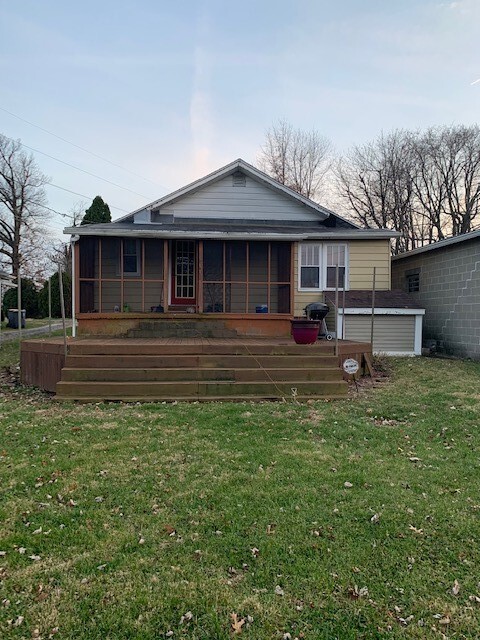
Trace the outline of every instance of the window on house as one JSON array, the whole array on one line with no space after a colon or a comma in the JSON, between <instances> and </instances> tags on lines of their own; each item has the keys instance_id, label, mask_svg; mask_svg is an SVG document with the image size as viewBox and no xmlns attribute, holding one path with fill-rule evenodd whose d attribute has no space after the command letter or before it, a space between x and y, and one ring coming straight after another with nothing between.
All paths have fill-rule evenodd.
<instances>
[{"instance_id":1,"label":"window on house","mask_svg":"<svg viewBox=\"0 0 480 640\"><path fill-rule=\"evenodd\" d=\"M321 269L322 245L320 244L309 243L300 245L300 289L321 289Z\"/></svg>"},{"instance_id":2,"label":"window on house","mask_svg":"<svg viewBox=\"0 0 480 640\"><path fill-rule=\"evenodd\" d=\"M326 261L326 289L336 289L336 278L337 264L338 266L338 287L343 289L345 285L346 265L346 245L334 244L329 245L325 245Z\"/></svg>"},{"instance_id":3,"label":"window on house","mask_svg":"<svg viewBox=\"0 0 480 640\"><path fill-rule=\"evenodd\" d=\"M420 276L419 272L414 272L416 273L410 273L406 275L407 287L408 294L409 293L419 292L420 288Z\"/></svg>"},{"instance_id":4,"label":"window on house","mask_svg":"<svg viewBox=\"0 0 480 640\"><path fill-rule=\"evenodd\" d=\"M124 275L136 276L140 275L140 242L135 239L125 239L123 242L123 271Z\"/></svg>"},{"instance_id":5,"label":"window on house","mask_svg":"<svg viewBox=\"0 0 480 640\"><path fill-rule=\"evenodd\" d=\"M347 245L341 244L305 243L300 245L299 267L300 271L299 288L302 290L314 290L335 289L336 285L336 269L338 264L338 284L339 288L343 289L347 280L347 262L348 256Z\"/></svg>"}]
</instances>

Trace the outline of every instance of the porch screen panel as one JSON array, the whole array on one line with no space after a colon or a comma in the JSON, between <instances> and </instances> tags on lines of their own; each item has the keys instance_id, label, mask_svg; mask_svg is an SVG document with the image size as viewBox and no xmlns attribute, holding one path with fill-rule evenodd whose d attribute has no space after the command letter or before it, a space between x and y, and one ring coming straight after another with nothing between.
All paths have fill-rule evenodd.
<instances>
[{"instance_id":1,"label":"porch screen panel","mask_svg":"<svg viewBox=\"0 0 480 640\"><path fill-rule=\"evenodd\" d=\"M154 312L159 311L158 306L166 307L163 303L163 282L149 281L144 282L144 312Z\"/></svg>"},{"instance_id":2,"label":"porch screen panel","mask_svg":"<svg viewBox=\"0 0 480 640\"><path fill-rule=\"evenodd\" d=\"M224 278L223 267L224 269L224 245L223 241L204 241L203 258L203 278L205 282L223 282Z\"/></svg>"},{"instance_id":3,"label":"porch screen panel","mask_svg":"<svg viewBox=\"0 0 480 640\"><path fill-rule=\"evenodd\" d=\"M97 274L103 279L116 279L120 278L120 239L116 238L102 238L101 243L101 274Z\"/></svg>"},{"instance_id":4,"label":"porch screen panel","mask_svg":"<svg viewBox=\"0 0 480 640\"><path fill-rule=\"evenodd\" d=\"M209 313L224 313L224 287L223 283L204 283L203 288L204 312Z\"/></svg>"},{"instance_id":5,"label":"porch screen panel","mask_svg":"<svg viewBox=\"0 0 480 640\"><path fill-rule=\"evenodd\" d=\"M228 313L236 313L238 314L245 313L247 306L247 287L246 283L234 282L230 283L227 283L225 288L226 306L225 311Z\"/></svg>"},{"instance_id":6,"label":"porch screen panel","mask_svg":"<svg viewBox=\"0 0 480 640\"><path fill-rule=\"evenodd\" d=\"M219 241L206 240L203 246L203 310L208 313L257 313L264 312L266 307L268 313L290 313L290 280L291 250L289 242Z\"/></svg>"},{"instance_id":7,"label":"porch screen panel","mask_svg":"<svg viewBox=\"0 0 480 640\"><path fill-rule=\"evenodd\" d=\"M124 311L139 312L143 312L142 295L142 283L137 281L130 281L124 280L124 286L123 299Z\"/></svg>"},{"instance_id":8,"label":"porch screen panel","mask_svg":"<svg viewBox=\"0 0 480 640\"><path fill-rule=\"evenodd\" d=\"M98 265L98 242L97 238L85 237L81 237L78 243L79 249L79 277L82 279L95 279Z\"/></svg>"},{"instance_id":9,"label":"porch screen panel","mask_svg":"<svg viewBox=\"0 0 480 640\"><path fill-rule=\"evenodd\" d=\"M109 280L111 281L102 281L101 292L101 311L104 313L112 313L121 311L122 308L121 282L119 278L117 281Z\"/></svg>"},{"instance_id":10,"label":"porch screen panel","mask_svg":"<svg viewBox=\"0 0 480 640\"><path fill-rule=\"evenodd\" d=\"M154 280L163 281L163 256L164 240L149 239L145 239L144 242L144 267L145 271L144 276L146 280Z\"/></svg>"},{"instance_id":11,"label":"porch screen panel","mask_svg":"<svg viewBox=\"0 0 480 640\"><path fill-rule=\"evenodd\" d=\"M265 307L270 311L268 303L268 284L251 284L251 282L249 286L248 303L248 313L261 313Z\"/></svg>"},{"instance_id":12,"label":"porch screen panel","mask_svg":"<svg viewBox=\"0 0 480 640\"><path fill-rule=\"evenodd\" d=\"M89 237L81 237L78 242L79 260L79 301L80 299L79 310L80 313L90 313L98 311L99 300L98 297L98 275L99 253L99 244L97 238Z\"/></svg>"},{"instance_id":13,"label":"porch screen panel","mask_svg":"<svg viewBox=\"0 0 480 640\"><path fill-rule=\"evenodd\" d=\"M98 311L99 305L99 297L98 282L91 280L89 281L81 279L79 283L80 305L79 313L93 313Z\"/></svg>"},{"instance_id":14,"label":"porch screen panel","mask_svg":"<svg viewBox=\"0 0 480 640\"><path fill-rule=\"evenodd\" d=\"M225 262L226 276L225 278L227 282L247 282L247 243L240 241L225 242Z\"/></svg>"},{"instance_id":15,"label":"porch screen panel","mask_svg":"<svg viewBox=\"0 0 480 640\"><path fill-rule=\"evenodd\" d=\"M269 278L269 268L268 270L269 262L269 242L250 242L248 247L249 249L249 261L248 280L251 282L267 282Z\"/></svg>"}]
</instances>

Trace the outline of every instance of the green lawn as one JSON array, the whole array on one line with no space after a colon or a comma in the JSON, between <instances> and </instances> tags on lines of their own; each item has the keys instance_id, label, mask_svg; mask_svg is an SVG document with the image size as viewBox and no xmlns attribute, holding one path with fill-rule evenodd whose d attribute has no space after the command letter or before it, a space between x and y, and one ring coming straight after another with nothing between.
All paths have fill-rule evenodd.
<instances>
[{"instance_id":1,"label":"green lawn","mask_svg":"<svg viewBox=\"0 0 480 640\"><path fill-rule=\"evenodd\" d=\"M58 405L38 393L3 389L0 406L0 637L5 638L158 639L162 638L225 639L237 636L244 639L480 638L480 456L480 364L438 359L394 359L392 380L342 401L304 404L234 404Z\"/></svg>"}]
</instances>

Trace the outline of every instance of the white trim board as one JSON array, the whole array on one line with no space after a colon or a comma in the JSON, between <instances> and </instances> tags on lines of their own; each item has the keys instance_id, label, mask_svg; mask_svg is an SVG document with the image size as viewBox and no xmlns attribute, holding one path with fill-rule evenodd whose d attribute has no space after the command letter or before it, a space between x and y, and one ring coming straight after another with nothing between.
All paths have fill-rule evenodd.
<instances>
[{"instance_id":1,"label":"white trim board","mask_svg":"<svg viewBox=\"0 0 480 640\"><path fill-rule=\"evenodd\" d=\"M425 309L386 308L380 308L376 307L374 310L374 315L418 315L422 316L425 315ZM372 307L362 308L345 308L339 308L338 311L339 315L345 314L346 315L372 315Z\"/></svg>"}]
</instances>

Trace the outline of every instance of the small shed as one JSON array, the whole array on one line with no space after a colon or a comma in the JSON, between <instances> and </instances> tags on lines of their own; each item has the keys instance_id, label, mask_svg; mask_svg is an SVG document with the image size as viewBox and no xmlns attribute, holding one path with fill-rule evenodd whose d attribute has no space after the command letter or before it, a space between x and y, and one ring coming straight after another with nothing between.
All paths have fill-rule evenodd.
<instances>
[{"instance_id":1,"label":"small shed","mask_svg":"<svg viewBox=\"0 0 480 640\"><path fill-rule=\"evenodd\" d=\"M391 355L421 355L422 339L422 323L425 310L419 306L415 299L401 291L375 291L373 318L373 352ZM372 322L372 290L367 290L350 291L340 292L339 296L338 321L338 336L351 341L369 342L371 338ZM327 303L334 308L335 304L335 296L334 292L327 292L326 297Z\"/></svg>"}]
</instances>

